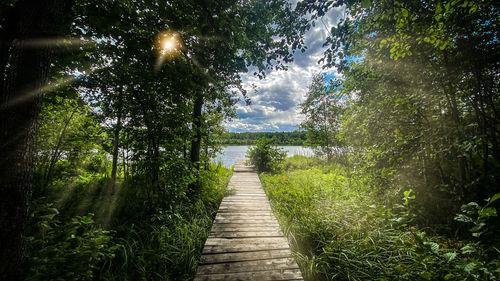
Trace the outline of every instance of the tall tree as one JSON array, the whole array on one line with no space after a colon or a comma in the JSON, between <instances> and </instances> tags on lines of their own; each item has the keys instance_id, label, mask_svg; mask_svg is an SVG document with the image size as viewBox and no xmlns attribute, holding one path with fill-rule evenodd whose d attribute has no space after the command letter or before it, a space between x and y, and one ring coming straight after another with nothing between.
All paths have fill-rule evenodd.
<instances>
[{"instance_id":1,"label":"tall tree","mask_svg":"<svg viewBox=\"0 0 500 281\"><path fill-rule=\"evenodd\" d=\"M337 135L340 129L340 117L343 112L343 107L341 103L341 94L333 86L328 84L323 74L318 74L313 77L312 82L306 95L306 100L300 106L302 112L305 116L305 120L299 125L302 129L306 130L307 134L306 144L314 148L317 154L321 156L326 156L327 160L331 161L336 149L339 149L339 139Z\"/></svg>"},{"instance_id":2,"label":"tall tree","mask_svg":"<svg viewBox=\"0 0 500 281\"><path fill-rule=\"evenodd\" d=\"M0 196L2 200L0 208L0 275L7 280L20 280L24 249L24 235L26 227L33 169L33 160L35 127L40 105L40 98L44 88L50 63L50 56L52 47L50 39L61 34L62 30L69 27L72 6L74 1L52 0L41 1L29 0L20 0L12 3L4 17L0 31L0 135Z\"/></svg>"}]
</instances>

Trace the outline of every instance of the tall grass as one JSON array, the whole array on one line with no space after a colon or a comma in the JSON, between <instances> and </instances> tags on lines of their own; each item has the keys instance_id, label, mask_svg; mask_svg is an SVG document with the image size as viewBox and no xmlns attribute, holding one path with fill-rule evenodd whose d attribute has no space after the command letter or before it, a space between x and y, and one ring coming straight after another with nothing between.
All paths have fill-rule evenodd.
<instances>
[{"instance_id":1,"label":"tall grass","mask_svg":"<svg viewBox=\"0 0 500 281\"><path fill-rule=\"evenodd\" d=\"M158 209L147 216L145 221L137 220L130 225L122 227L116 226L119 232L121 242L124 246L107 277L108 280L190 280L194 276L204 243L208 235L211 225L224 194L231 172L221 167L213 168L213 170L203 172L201 177L202 187L199 195L194 198L187 198L184 191L178 191L178 195L167 209ZM122 203L124 208L130 212L131 206ZM144 209L141 205L136 209ZM118 218L115 224L120 223ZM122 199L127 202L127 197Z\"/></svg>"},{"instance_id":2,"label":"tall grass","mask_svg":"<svg viewBox=\"0 0 500 281\"><path fill-rule=\"evenodd\" d=\"M231 171L219 166L214 165L200 174L201 188L197 195L188 196L187 186L173 178L162 198L150 198L139 181L130 180L118 188L112 199L107 198L107 181L97 177L83 183L76 183L66 194L62 194L63 188L54 188L50 197L40 199L40 207L35 207L33 215L33 229L28 241L29 249L27 280L190 280L194 276L202 249L230 177ZM82 212L96 212L95 221L103 221L102 217L110 216L105 225L94 223L93 214L81 217L73 217ZM113 212L99 210L105 209L110 202L114 203ZM56 202L62 211L57 211L52 203L44 203L48 201Z\"/></svg>"},{"instance_id":3,"label":"tall grass","mask_svg":"<svg viewBox=\"0 0 500 281\"><path fill-rule=\"evenodd\" d=\"M379 197L366 188L365 179L351 176L346 168L339 164L327 164L315 159L296 156L287 159L284 165L285 171L278 175L261 174L260 178L277 216L296 253L296 257L306 280L496 280L500 276L498 259L486 258L484 248L472 241L461 241L448 237L431 236L422 230L410 225L412 214L408 208L413 198L411 191L407 191L401 205L389 206L383 203L393 201ZM474 250L468 252L469 247Z\"/></svg>"}]
</instances>

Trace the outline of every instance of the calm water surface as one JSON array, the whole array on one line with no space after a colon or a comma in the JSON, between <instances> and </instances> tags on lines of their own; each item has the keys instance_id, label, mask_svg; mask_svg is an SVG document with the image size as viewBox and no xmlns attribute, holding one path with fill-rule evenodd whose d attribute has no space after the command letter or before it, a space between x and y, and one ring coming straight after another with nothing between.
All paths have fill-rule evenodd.
<instances>
[{"instance_id":1,"label":"calm water surface","mask_svg":"<svg viewBox=\"0 0 500 281\"><path fill-rule=\"evenodd\" d=\"M227 146L223 148L223 152L216 155L215 163L221 162L224 167L229 168L235 163L237 159L245 158L246 153L248 149L248 146ZM311 148L299 146L277 146L287 152L287 157L290 157L294 155L312 156L313 152Z\"/></svg>"}]
</instances>

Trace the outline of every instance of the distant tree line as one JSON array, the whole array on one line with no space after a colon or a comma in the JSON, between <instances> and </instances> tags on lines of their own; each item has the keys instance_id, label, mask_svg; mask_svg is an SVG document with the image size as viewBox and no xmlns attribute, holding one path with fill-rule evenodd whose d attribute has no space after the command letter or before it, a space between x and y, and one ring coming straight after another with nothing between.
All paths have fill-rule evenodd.
<instances>
[{"instance_id":1,"label":"distant tree line","mask_svg":"<svg viewBox=\"0 0 500 281\"><path fill-rule=\"evenodd\" d=\"M267 138L271 138L275 137L274 145L295 145L302 146L306 138L306 131L295 131L291 132L230 132L226 137L222 139L222 145L252 145L257 140L263 137Z\"/></svg>"}]
</instances>

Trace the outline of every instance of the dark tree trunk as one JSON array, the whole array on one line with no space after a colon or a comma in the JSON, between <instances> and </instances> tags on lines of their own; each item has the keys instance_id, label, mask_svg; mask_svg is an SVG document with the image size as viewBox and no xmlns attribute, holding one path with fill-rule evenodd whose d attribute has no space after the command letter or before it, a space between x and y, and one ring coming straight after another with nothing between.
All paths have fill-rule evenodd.
<instances>
[{"instance_id":1,"label":"dark tree trunk","mask_svg":"<svg viewBox=\"0 0 500 281\"><path fill-rule=\"evenodd\" d=\"M152 175L151 174L153 190L154 190L160 195L163 191L160 185L159 177L160 173L160 157L159 146L157 141L155 141L154 144L152 154L153 152Z\"/></svg>"},{"instance_id":2,"label":"dark tree trunk","mask_svg":"<svg viewBox=\"0 0 500 281\"><path fill-rule=\"evenodd\" d=\"M146 108L144 101L139 99L139 103L144 116L144 121L146 126L148 138L148 153L150 157L149 161L149 165L151 174L151 179L152 189L153 193L160 191L159 182L159 171L160 167L159 156L159 139L157 131L155 130L156 128L151 116ZM138 93L135 93L136 96L139 96Z\"/></svg>"},{"instance_id":3,"label":"dark tree trunk","mask_svg":"<svg viewBox=\"0 0 500 281\"><path fill-rule=\"evenodd\" d=\"M122 159L123 163L122 161L123 173L124 179L128 178L127 177L127 165L125 153L125 148L123 148L122 151Z\"/></svg>"},{"instance_id":4,"label":"dark tree trunk","mask_svg":"<svg viewBox=\"0 0 500 281\"><path fill-rule=\"evenodd\" d=\"M191 143L190 160L194 168L195 178L195 182L190 185L190 190L194 192L198 189L199 185L198 181L200 165L200 157L202 134L202 116L203 98L201 92L199 92L196 97L193 108L193 128L194 134Z\"/></svg>"},{"instance_id":5,"label":"dark tree trunk","mask_svg":"<svg viewBox=\"0 0 500 281\"><path fill-rule=\"evenodd\" d=\"M113 160L112 160L111 183L111 191L114 195L115 192L116 178L118 164L119 146L119 141L120 133L122 125L121 123L122 113L122 98L123 92L122 94L122 89L120 89L119 95L117 103L118 111L117 122L114 129L114 133L113 148L112 154Z\"/></svg>"},{"instance_id":6,"label":"dark tree trunk","mask_svg":"<svg viewBox=\"0 0 500 281\"><path fill-rule=\"evenodd\" d=\"M111 176L111 190L113 194L115 191L116 179L118 163L119 145L119 139L121 128L121 114L119 114L117 121L116 126L114 129L114 135L112 156L113 158Z\"/></svg>"},{"instance_id":7,"label":"dark tree trunk","mask_svg":"<svg viewBox=\"0 0 500 281\"><path fill-rule=\"evenodd\" d=\"M0 211L0 275L3 280L21 280L25 247L24 238L27 222L33 167L36 122L39 112L42 89L46 81L50 60L51 47L48 45L34 49L25 45L26 40L55 36L61 27L69 26L69 16L73 1L59 0L19 0L11 10L0 35L0 196L1 200Z\"/></svg>"},{"instance_id":8,"label":"dark tree trunk","mask_svg":"<svg viewBox=\"0 0 500 281\"><path fill-rule=\"evenodd\" d=\"M206 134L204 146L205 160L205 170L208 170L209 168L210 163L209 158L209 134L208 129Z\"/></svg>"}]
</instances>

